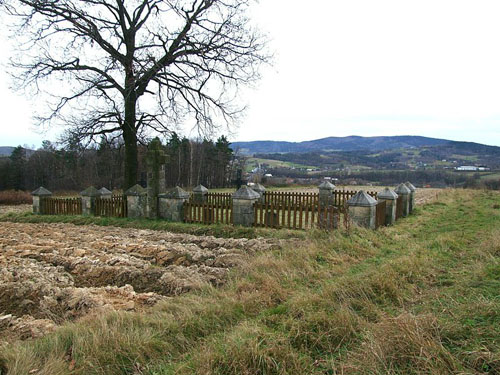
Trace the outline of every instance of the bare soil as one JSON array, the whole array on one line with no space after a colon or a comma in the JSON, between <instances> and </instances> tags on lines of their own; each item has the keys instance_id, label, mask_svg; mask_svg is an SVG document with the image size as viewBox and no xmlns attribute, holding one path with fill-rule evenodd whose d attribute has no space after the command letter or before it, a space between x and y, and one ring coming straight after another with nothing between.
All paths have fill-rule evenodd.
<instances>
[{"instance_id":1,"label":"bare soil","mask_svg":"<svg viewBox=\"0 0 500 375\"><path fill-rule=\"evenodd\" d=\"M248 256L280 245L278 241L270 239L226 239L156 231L93 226L78 226L70 224L32 224L3 222L0 226L0 337L27 339L44 335L63 322L107 310L141 310L171 296L199 288L207 283L217 286L224 282L229 269L239 265Z\"/></svg>"}]
</instances>

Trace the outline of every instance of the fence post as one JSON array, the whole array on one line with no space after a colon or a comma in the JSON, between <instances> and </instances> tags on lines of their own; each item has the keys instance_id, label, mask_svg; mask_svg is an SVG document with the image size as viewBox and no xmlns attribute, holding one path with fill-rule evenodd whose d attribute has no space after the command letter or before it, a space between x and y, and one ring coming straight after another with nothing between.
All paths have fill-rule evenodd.
<instances>
[{"instance_id":1,"label":"fence post","mask_svg":"<svg viewBox=\"0 0 500 375\"><path fill-rule=\"evenodd\" d=\"M410 190L409 207L409 211L410 215L412 213L415 206L415 195L416 189L414 185L410 182L408 180L405 184L408 188Z\"/></svg>"},{"instance_id":2,"label":"fence post","mask_svg":"<svg viewBox=\"0 0 500 375\"><path fill-rule=\"evenodd\" d=\"M132 218L142 218L146 216L147 206L147 192L144 188L137 184L136 184L125 192L125 196L127 197L127 217Z\"/></svg>"},{"instance_id":3,"label":"fence post","mask_svg":"<svg viewBox=\"0 0 500 375\"><path fill-rule=\"evenodd\" d=\"M248 187L244 185L237 191L232 195L233 207L232 206L233 222L234 225L251 226L254 224L255 217L254 216L254 204L260 197L260 195Z\"/></svg>"},{"instance_id":4,"label":"fence post","mask_svg":"<svg viewBox=\"0 0 500 375\"><path fill-rule=\"evenodd\" d=\"M182 222L184 219L184 209L183 204L190 198L190 194L181 188L177 186L166 193L159 195L159 216L165 219L176 222Z\"/></svg>"},{"instance_id":5,"label":"fence post","mask_svg":"<svg viewBox=\"0 0 500 375\"><path fill-rule=\"evenodd\" d=\"M398 196L394 191L388 188L386 188L377 194L377 199L381 201L386 201L386 220L385 218L386 225L392 225L396 220L396 204Z\"/></svg>"},{"instance_id":6,"label":"fence post","mask_svg":"<svg viewBox=\"0 0 500 375\"><path fill-rule=\"evenodd\" d=\"M335 189L335 185L327 181L323 181L318 187L319 191L319 205L323 207L326 207L330 205L334 205L334 198L333 194Z\"/></svg>"},{"instance_id":7,"label":"fence post","mask_svg":"<svg viewBox=\"0 0 500 375\"><path fill-rule=\"evenodd\" d=\"M208 190L207 188L200 184L193 189L193 202L196 203L205 203L207 202L207 198Z\"/></svg>"},{"instance_id":8,"label":"fence post","mask_svg":"<svg viewBox=\"0 0 500 375\"><path fill-rule=\"evenodd\" d=\"M91 186L80 193L82 201L82 215L87 216L94 215L95 213L95 202L96 198L100 196L99 192L95 187Z\"/></svg>"},{"instance_id":9,"label":"fence post","mask_svg":"<svg viewBox=\"0 0 500 375\"><path fill-rule=\"evenodd\" d=\"M403 207L403 217L409 216L410 198L411 190L403 183L402 183L396 187L395 191L398 195L402 197Z\"/></svg>"},{"instance_id":10,"label":"fence post","mask_svg":"<svg viewBox=\"0 0 500 375\"><path fill-rule=\"evenodd\" d=\"M376 229L376 209L377 201L369 195L364 191L360 190L352 197L347 201L349 215L353 222L358 225L364 227L371 229Z\"/></svg>"},{"instance_id":11,"label":"fence post","mask_svg":"<svg viewBox=\"0 0 500 375\"><path fill-rule=\"evenodd\" d=\"M265 196L266 188L262 185L260 183L256 183L254 184L256 185L252 186L252 190L259 194L260 197L258 201L260 202L258 203L264 203L265 201Z\"/></svg>"},{"instance_id":12,"label":"fence post","mask_svg":"<svg viewBox=\"0 0 500 375\"><path fill-rule=\"evenodd\" d=\"M97 191L99 192L101 198L106 199L110 199L112 196L112 192L107 189L108 188L103 187Z\"/></svg>"},{"instance_id":13,"label":"fence post","mask_svg":"<svg viewBox=\"0 0 500 375\"><path fill-rule=\"evenodd\" d=\"M45 214L42 211L41 201L44 197L48 197L52 196L52 193L43 187L39 187L39 188L32 192L31 193L33 201L33 213L36 214Z\"/></svg>"}]
</instances>

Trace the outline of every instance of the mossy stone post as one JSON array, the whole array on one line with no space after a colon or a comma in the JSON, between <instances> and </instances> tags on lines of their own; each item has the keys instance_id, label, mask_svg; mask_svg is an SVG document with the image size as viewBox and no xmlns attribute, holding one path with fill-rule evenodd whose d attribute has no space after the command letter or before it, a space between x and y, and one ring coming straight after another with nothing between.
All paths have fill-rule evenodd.
<instances>
[{"instance_id":1,"label":"mossy stone post","mask_svg":"<svg viewBox=\"0 0 500 375\"><path fill-rule=\"evenodd\" d=\"M261 196L247 186L243 186L232 195L233 206L232 210L233 220L233 225L239 225L249 227L253 225L255 216L254 208L254 204Z\"/></svg>"},{"instance_id":2,"label":"mossy stone post","mask_svg":"<svg viewBox=\"0 0 500 375\"><path fill-rule=\"evenodd\" d=\"M101 198L106 199L111 199L112 197L112 192L106 188L104 187L103 187L97 191L99 192Z\"/></svg>"},{"instance_id":3,"label":"mossy stone post","mask_svg":"<svg viewBox=\"0 0 500 375\"><path fill-rule=\"evenodd\" d=\"M99 192L95 187L91 186L80 193L82 201L82 215L86 216L90 216L95 214L95 203L96 199L100 196Z\"/></svg>"},{"instance_id":4,"label":"mossy stone post","mask_svg":"<svg viewBox=\"0 0 500 375\"><path fill-rule=\"evenodd\" d=\"M253 187L252 185L252 190L259 194L260 197L258 201L260 203L264 203L265 201L265 196L266 188L262 185L260 183L256 183Z\"/></svg>"},{"instance_id":5,"label":"mossy stone post","mask_svg":"<svg viewBox=\"0 0 500 375\"><path fill-rule=\"evenodd\" d=\"M190 194L181 188L177 186L169 191L165 193L159 195L159 216L165 219L176 222L182 222L184 219L184 203L190 198Z\"/></svg>"},{"instance_id":6,"label":"mossy stone post","mask_svg":"<svg viewBox=\"0 0 500 375\"><path fill-rule=\"evenodd\" d=\"M336 187L331 183L327 181L323 181L318 187L319 191L319 204L320 208L330 207L334 205L334 191ZM320 211L318 218L319 222L319 228L325 228L330 221L330 213L325 213L324 211ZM338 214L334 214L333 221L333 225L336 229L338 226L339 217Z\"/></svg>"},{"instance_id":7,"label":"mossy stone post","mask_svg":"<svg viewBox=\"0 0 500 375\"><path fill-rule=\"evenodd\" d=\"M395 191L398 195L402 197L403 211L403 217L409 216L410 198L411 192L409 188L403 183L402 183L396 187Z\"/></svg>"},{"instance_id":8,"label":"mossy stone post","mask_svg":"<svg viewBox=\"0 0 500 375\"><path fill-rule=\"evenodd\" d=\"M125 196L127 197L127 217L132 218L141 218L146 217L147 209L147 192L144 188L137 184L136 184L125 192Z\"/></svg>"},{"instance_id":9,"label":"mossy stone post","mask_svg":"<svg viewBox=\"0 0 500 375\"><path fill-rule=\"evenodd\" d=\"M149 218L156 218L159 216L158 205L158 196L166 191L165 169L166 157L159 139L155 138L149 145L146 157L147 167L147 214Z\"/></svg>"},{"instance_id":10,"label":"mossy stone post","mask_svg":"<svg viewBox=\"0 0 500 375\"><path fill-rule=\"evenodd\" d=\"M39 187L39 188L32 192L31 193L33 201L33 213L36 214L43 214L43 207L42 202L43 198L52 196L52 193L43 187Z\"/></svg>"},{"instance_id":11,"label":"mossy stone post","mask_svg":"<svg viewBox=\"0 0 500 375\"><path fill-rule=\"evenodd\" d=\"M392 189L386 188L377 194L377 200L386 202L386 210L385 221L386 225L392 225L396 220L396 207L398 195Z\"/></svg>"},{"instance_id":12,"label":"mossy stone post","mask_svg":"<svg viewBox=\"0 0 500 375\"><path fill-rule=\"evenodd\" d=\"M319 205L322 207L327 207L334 204L334 191L336 187L331 183L327 181L323 181L318 187L319 191Z\"/></svg>"},{"instance_id":13,"label":"mossy stone post","mask_svg":"<svg viewBox=\"0 0 500 375\"><path fill-rule=\"evenodd\" d=\"M376 229L376 209L377 201L365 192L366 191L361 190L352 197L347 201L349 215L352 221L359 226L371 229Z\"/></svg>"},{"instance_id":14,"label":"mossy stone post","mask_svg":"<svg viewBox=\"0 0 500 375\"><path fill-rule=\"evenodd\" d=\"M209 192L207 188L200 184L193 189L193 202L196 203L202 204L207 202L207 196L208 192Z\"/></svg>"},{"instance_id":15,"label":"mossy stone post","mask_svg":"<svg viewBox=\"0 0 500 375\"><path fill-rule=\"evenodd\" d=\"M416 190L415 186L410 182L408 180L405 184L408 188L410 190L409 207L409 211L410 215L413 211L415 206L415 196Z\"/></svg>"}]
</instances>

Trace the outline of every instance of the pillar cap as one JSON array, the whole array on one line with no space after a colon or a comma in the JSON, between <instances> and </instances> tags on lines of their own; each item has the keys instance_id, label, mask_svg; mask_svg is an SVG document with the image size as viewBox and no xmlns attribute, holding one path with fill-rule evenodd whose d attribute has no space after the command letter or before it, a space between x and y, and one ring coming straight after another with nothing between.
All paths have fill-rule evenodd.
<instances>
[{"instance_id":1,"label":"pillar cap","mask_svg":"<svg viewBox=\"0 0 500 375\"><path fill-rule=\"evenodd\" d=\"M48 196L52 195L52 192L51 192L45 188L41 186L42 187L40 187L32 192L31 193L32 196Z\"/></svg>"},{"instance_id":2,"label":"pillar cap","mask_svg":"<svg viewBox=\"0 0 500 375\"><path fill-rule=\"evenodd\" d=\"M377 194L377 198L379 198L387 200L395 200L398 198L398 194L393 190L389 188L386 187L385 189Z\"/></svg>"},{"instance_id":3,"label":"pillar cap","mask_svg":"<svg viewBox=\"0 0 500 375\"><path fill-rule=\"evenodd\" d=\"M396 187L395 192L399 195L408 195L412 192L411 191L403 182Z\"/></svg>"},{"instance_id":4,"label":"pillar cap","mask_svg":"<svg viewBox=\"0 0 500 375\"><path fill-rule=\"evenodd\" d=\"M80 193L81 196L96 197L101 195L99 191L93 186L91 186L81 192Z\"/></svg>"},{"instance_id":5,"label":"pillar cap","mask_svg":"<svg viewBox=\"0 0 500 375\"><path fill-rule=\"evenodd\" d=\"M164 193L159 195L160 198L175 199L186 199L190 198L190 194L178 186L177 186Z\"/></svg>"},{"instance_id":6,"label":"pillar cap","mask_svg":"<svg viewBox=\"0 0 500 375\"><path fill-rule=\"evenodd\" d=\"M104 187L103 187L97 191L100 193L98 194L103 195L108 195L112 194L112 192L106 188Z\"/></svg>"},{"instance_id":7,"label":"pillar cap","mask_svg":"<svg viewBox=\"0 0 500 375\"><path fill-rule=\"evenodd\" d=\"M259 183L257 183L250 188L256 192L265 192L266 190L266 188L262 185Z\"/></svg>"},{"instance_id":8,"label":"pillar cap","mask_svg":"<svg viewBox=\"0 0 500 375\"><path fill-rule=\"evenodd\" d=\"M410 182L408 181L404 183L406 184L405 185L409 188L411 192L415 192L416 191L416 187Z\"/></svg>"},{"instance_id":9,"label":"pillar cap","mask_svg":"<svg viewBox=\"0 0 500 375\"><path fill-rule=\"evenodd\" d=\"M327 181L323 181L318 187L321 190L333 190L337 187L331 183Z\"/></svg>"},{"instance_id":10,"label":"pillar cap","mask_svg":"<svg viewBox=\"0 0 500 375\"><path fill-rule=\"evenodd\" d=\"M377 205L377 201L363 190L360 190L352 197L346 203L350 206L354 206L369 207Z\"/></svg>"},{"instance_id":11,"label":"pillar cap","mask_svg":"<svg viewBox=\"0 0 500 375\"><path fill-rule=\"evenodd\" d=\"M232 196L233 199L248 200L253 200L258 199L260 198L260 194L259 194L247 186L243 185L239 190L235 192Z\"/></svg>"},{"instance_id":12,"label":"pillar cap","mask_svg":"<svg viewBox=\"0 0 500 375\"><path fill-rule=\"evenodd\" d=\"M208 189L202 185L201 184L199 185L194 188L193 187L193 192L196 193L208 193Z\"/></svg>"},{"instance_id":13,"label":"pillar cap","mask_svg":"<svg viewBox=\"0 0 500 375\"><path fill-rule=\"evenodd\" d=\"M139 196L146 195L147 193L146 189L145 189L141 186L138 183L127 190L125 193L126 196Z\"/></svg>"}]
</instances>

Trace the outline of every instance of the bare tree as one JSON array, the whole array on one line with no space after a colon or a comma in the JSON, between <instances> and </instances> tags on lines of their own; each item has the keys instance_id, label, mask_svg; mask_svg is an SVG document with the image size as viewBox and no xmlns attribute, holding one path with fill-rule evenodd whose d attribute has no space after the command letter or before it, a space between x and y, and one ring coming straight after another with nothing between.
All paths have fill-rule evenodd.
<instances>
[{"instance_id":1,"label":"bare tree","mask_svg":"<svg viewBox=\"0 0 500 375\"><path fill-rule=\"evenodd\" d=\"M189 121L201 131L213 131L217 124L230 125L241 110L235 100L239 85L258 80L258 66L269 59L265 49L265 40L251 25L246 13L253 0L6 0L3 5L10 15L15 16L21 54L12 63L23 74L17 74L23 87L48 93L47 110L38 117L41 124L63 123L69 125L71 135L92 141L99 136L122 137L125 145L125 189L137 182L137 145L141 137L151 132L169 132L182 121Z\"/></svg>"}]
</instances>

